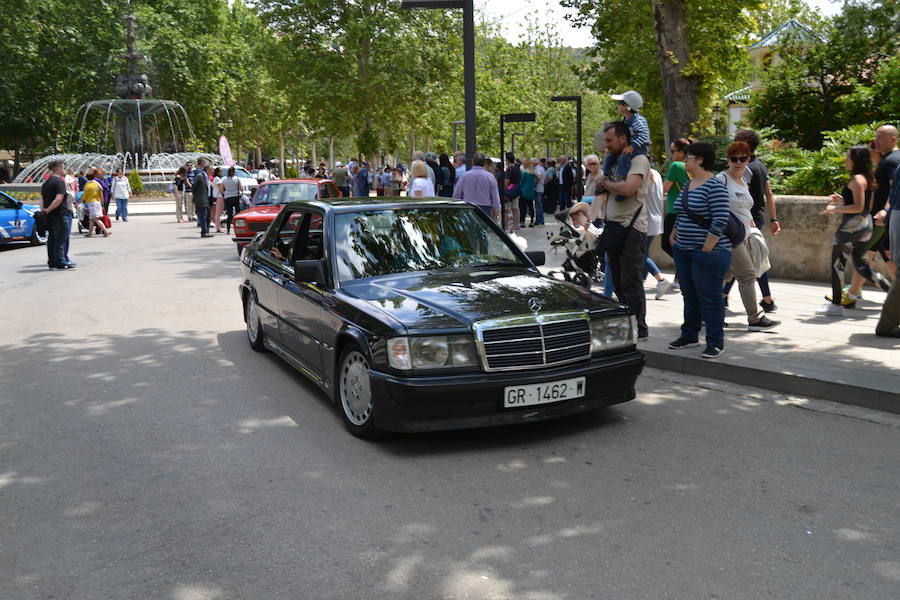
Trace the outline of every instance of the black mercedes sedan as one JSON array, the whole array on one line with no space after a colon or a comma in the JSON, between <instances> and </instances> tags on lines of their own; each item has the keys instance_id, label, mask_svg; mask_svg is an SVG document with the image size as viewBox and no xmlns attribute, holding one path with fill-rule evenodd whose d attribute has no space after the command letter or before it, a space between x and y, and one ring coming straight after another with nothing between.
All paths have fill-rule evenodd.
<instances>
[{"instance_id":1,"label":"black mercedes sedan","mask_svg":"<svg viewBox=\"0 0 900 600\"><path fill-rule=\"evenodd\" d=\"M541 275L544 252L522 252L508 236L478 208L466 202L404 198L307 200L288 204L264 234L260 233L242 252L240 294L249 342L256 351L270 350L316 383L334 400L349 432L369 439L387 431L423 431L531 422L582 412L630 400L646 357L636 349L636 324L627 309L590 290Z\"/></svg>"}]
</instances>

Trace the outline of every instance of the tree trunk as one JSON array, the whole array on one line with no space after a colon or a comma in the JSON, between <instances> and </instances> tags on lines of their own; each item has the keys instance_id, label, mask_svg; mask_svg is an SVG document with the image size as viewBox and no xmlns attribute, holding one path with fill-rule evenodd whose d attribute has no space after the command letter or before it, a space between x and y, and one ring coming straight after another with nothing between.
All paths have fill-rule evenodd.
<instances>
[{"instance_id":1,"label":"tree trunk","mask_svg":"<svg viewBox=\"0 0 900 600\"><path fill-rule=\"evenodd\" d=\"M314 167L318 163L317 155L316 138L310 138L311 152L311 162Z\"/></svg>"},{"instance_id":2,"label":"tree trunk","mask_svg":"<svg viewBox=\"0 0 900 600\"><path fill-rule=\"evenodd\" d=\"M329 136L329 168L334 168L334 136Z\"/></svg>"},{"instance_id":3,"label":"tree trunk","mask_svg":"<svg viewBox=\"0 0 900 600\"><path fill-rule=\"evenodd\" d=\"M285 168L285 148L284 135L280 133L279 136L279 177L283 179L285 176L286 169Z\"/></svg>"},{"instance_id":4,"label":"tree trunk","mask_svg":"<svg viewBox=\"0 0 900 600\"><path fill-rule=\"evenodd\" d=\"M684 22L685 0L653 0L658 56L663 87L663 106L669 139L675 139L688 135L698 119L697 97L701 81L697 75L688 76L681 73L689 64L690 52L686 36Z\"/></svg>"}]
</instances>

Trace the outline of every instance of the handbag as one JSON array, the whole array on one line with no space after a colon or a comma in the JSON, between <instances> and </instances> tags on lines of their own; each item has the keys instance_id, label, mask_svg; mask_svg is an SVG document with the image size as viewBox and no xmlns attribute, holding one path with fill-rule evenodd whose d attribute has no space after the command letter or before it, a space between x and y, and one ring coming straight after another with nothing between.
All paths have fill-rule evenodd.
<instances>
[{"instance_id":1,"label":"handbag","mask_svg":"<svg viewBox=\"0 0 900 600\"><path fill-rule=\"evenodd\" d=\"M521 190L519 185L513 184L512 183L508 185L506 192L508 200L513 200L517 198L521 195Z\"/></svg>"},{"instance_id":2,"label":"handbag","mask_svg":"<svg viewBox=\"0 0 900 600\"><path fill-rule=\"evenodd\" d=\"M620 223L605 219L603 231L596 241L596 250L603 252L609 252L615 254L619 254L622 250L629 231L633 228L634 224L644 205L640 205L635 212L629 224L625 226Z\"/></svg>"},{"instance_id":3,"label":"handbag","mask_svg":"<svg viewBox=\"0 0 900 600\"><path fill-rule=\"evenodd\" d=\"M746 237L746 227L734 213L729 210L729 219L722 233L722 237L726 237L731 241L732 246L736 246L743 242ZM695 224L708 231L712 220L705 218L690 210L688 200L689 186L685 186L680 198L682 209Z\"/></svg>"}]
</instances>

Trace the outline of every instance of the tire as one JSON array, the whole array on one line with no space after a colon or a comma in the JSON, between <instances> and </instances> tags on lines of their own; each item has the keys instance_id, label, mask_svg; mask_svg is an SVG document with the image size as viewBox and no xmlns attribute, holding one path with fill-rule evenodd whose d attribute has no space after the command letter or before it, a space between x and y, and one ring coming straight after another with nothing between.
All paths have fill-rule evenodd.
<instances>
[{"instance_id":1,"label":"tire","mask_svg":"<svg viewBox=\"0 0 900 600\"><path fill-rule=\"evenodd\" d=\"M368 373L370 366L367 359L356 344L349 344L341 354L336 380L336 395L338 407L345 425L351 434L362 439L374 439L382 436L383 432L376 427L374 417L376 406L375 398L372 392L370 378Z\"/></svg>"},{"instance_id":2,"label":"tire","mask_svg":"<svg viewBox=\"0 0 900 600\"><path fill-rule=\"evenodd\" d=\"M252 349L258 352L265 352L265 336L259 315L259 307L254 294L251 291L245 305L245 317L248 340Z\"/></svg>"},{"instance_id":3,"label":"tire","mask_svg":"<svg viewBox=\"0 0 900 600\"><path fill-rule=\"evenodd\" d=\"M237 252L239 259L242 257L242 252L243 248L239 245L237 245Z\"/></svg>"}]
</instances>

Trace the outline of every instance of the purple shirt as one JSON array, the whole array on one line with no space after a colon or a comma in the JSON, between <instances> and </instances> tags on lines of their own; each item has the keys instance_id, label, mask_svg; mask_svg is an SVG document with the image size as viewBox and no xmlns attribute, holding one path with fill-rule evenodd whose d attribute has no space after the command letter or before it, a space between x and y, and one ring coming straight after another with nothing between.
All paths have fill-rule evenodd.
<instances>
[{"instance_id":1,"label":"purple shirt","mask_svg":"<svg viewBox=\"0 0 900 600\"><path fill-rule=\"evenodd\" d=\"M453 198L462 199L479 206L490 206L496 210L500 211L500 201L497 183L493 175L480 166L475 166L470 170L465 172L457 182L454 189Z\"/></svg>"}]
</instances>

